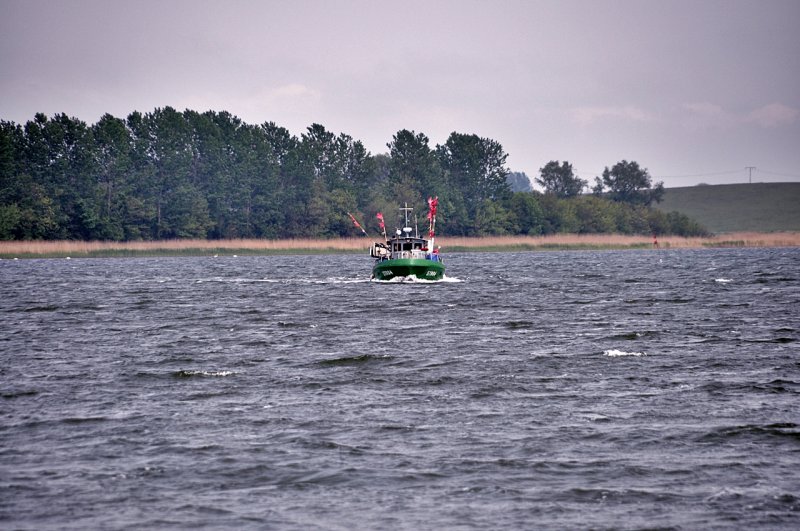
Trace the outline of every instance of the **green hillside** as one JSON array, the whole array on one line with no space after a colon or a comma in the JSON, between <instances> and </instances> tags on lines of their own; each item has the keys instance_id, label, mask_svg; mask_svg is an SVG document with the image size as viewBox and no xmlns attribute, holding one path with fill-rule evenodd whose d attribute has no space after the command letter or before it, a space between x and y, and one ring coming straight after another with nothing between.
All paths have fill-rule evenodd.
<instances>
[{"instance_id":1,"label":"green hillside","mask_svg":"<svg viewBox=\"0 0 800 531\"><path fill-rule=\"evenodd\" d=\"M800 231L800 183L755 183L754 184L700 185L692 187L667 188L662 202L656 205L659 209L668 212L674 210L686 215L700 223L712 232L759 231L763 232L784 231Z\"/></svg>"}]
</instances>

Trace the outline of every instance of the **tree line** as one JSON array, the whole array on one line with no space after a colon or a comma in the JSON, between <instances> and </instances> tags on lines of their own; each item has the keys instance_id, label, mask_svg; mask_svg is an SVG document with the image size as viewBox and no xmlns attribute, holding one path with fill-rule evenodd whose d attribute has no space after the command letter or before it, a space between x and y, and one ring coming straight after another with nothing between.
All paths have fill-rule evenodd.
<instances>
[{"instance_id":1,"label":"tree line","mask_svg":"<svg viewBox=\"0 0 800 531\"><path fill-rule=\"evenodd\" d=\"M598 177L592 194L583 193L589 184L576 177L569 162L552 161L542 168L537 179L546 192L531 191L527 176L507 169L507 154L498 142L472 134L452 133L443 145L431 146L427 135L404 129L393 135L387 153L374 155L349 135L331 132L315 123L298 137L272 122L252 126L227 112L180 112L168 106L148 113L134 112L124 119L107 114L91 125L61 113L50 118L40 113L23 125L0 120L0 239L150 240L184 238L322 238L356 235L349 213L373 226L375 212L393 213L405 202L423 212L427 196L439 196L439 234L475 236L483 235L617 232L695 235L705 231L685 216L649 208L663 193L663 184L652 185L649 173L634 162L621 161Z\"/></svg>"}]
</instances>

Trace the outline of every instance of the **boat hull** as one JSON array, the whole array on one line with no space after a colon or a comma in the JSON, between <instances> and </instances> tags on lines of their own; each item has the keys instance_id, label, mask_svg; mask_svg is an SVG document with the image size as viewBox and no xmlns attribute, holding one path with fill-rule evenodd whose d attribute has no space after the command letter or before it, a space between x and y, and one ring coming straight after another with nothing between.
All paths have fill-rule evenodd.
<instances>
[{"instance_id":1,"label":"boat hull","mask_svg":"<svg viewBox=\"0 0 800 531\"><path fill-rule=\"evenodd\" d=\"M410 258L405 259L395 259L383 260L376 263L373 268L372 273L373 278L377 280L390 280L396 277L413 277L423 280L440 280L444 277L445 267L441 262L426 259Z\"/></svg>"}]
</instances>

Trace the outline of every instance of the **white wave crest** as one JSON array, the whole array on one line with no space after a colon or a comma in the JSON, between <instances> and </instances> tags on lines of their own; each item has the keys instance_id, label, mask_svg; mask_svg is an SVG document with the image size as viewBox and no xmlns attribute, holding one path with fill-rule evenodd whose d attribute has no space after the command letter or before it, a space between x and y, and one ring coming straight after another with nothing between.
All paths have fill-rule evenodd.
<instances>
[{"instance_id":1,"label":"white wave crest","mask_svg":"<svg viewBox=\"0 0 800 531\"><path fill-rule=\"evenodd\" d=\"M212 371L190 370L182 371L183 375L188 376L193 376L216 377L221 377L230 376L236 374L232 371L227 370L217 371Z\"/></svg>"},{"instance_id":2,"label":"white wave crest","mask_svg":"<svg viewBox=\"0 0 800 531\"><path fill-rule=\"evenodd\" d=\"M715 282L720 283L728 283L733 282L733 279L722 278L719 278L715 279Z\"/></svg>"},{"instance_id":3,"label":"white wave crest","mask_svg":"<svg viewBox=\"0 0 800 531\"><path fill-rule=\"evenodd\" d=\"M603 355L610 357L636 356L647 356L646 352L628 352L620 350L614 349L604 350Z\"/></svg>"}]
</instances>

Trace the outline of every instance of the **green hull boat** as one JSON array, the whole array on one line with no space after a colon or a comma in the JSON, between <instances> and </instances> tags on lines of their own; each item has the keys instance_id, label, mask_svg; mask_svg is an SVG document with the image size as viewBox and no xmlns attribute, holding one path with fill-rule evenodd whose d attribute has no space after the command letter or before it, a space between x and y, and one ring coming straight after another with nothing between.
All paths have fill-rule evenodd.
<instances>
[{"instance_id":1,"label":"green hull boat","mask_svg":"<svg viewBox=\"0 0 800 531\"><path fill-rule=\"evenodd\" d=\"M372 271L372 280L386 281L401 277L406 278L433 281L443 280L445 273L445 267L434 244L434 234L436 207L439 199L428 199L430 210L428 217L430 222L428 238L421 237L416 229L412 236L412 229L409 225L409 213L412 209L407 206L399 209L405 213L405 224L402 229L397 229L391 238L387 238L382 214L377 214L386 242L375 242L370 250L370 256L376 259Z\"/></svg>"},{"instance_id":2,"label":"green hull boat","mask_svg":"<svg viewBox=\"0 0 800 531\"><path fill-rule=\"evenodd\" d=\"M396 277L413 277L423 280L440 280L444 277L445 267L440 261L424 258L403 258L399 259L389 259L380 261L375 264L372 270L372 278L379 280L390 280Z\"/></svg>"}]
</instances>

